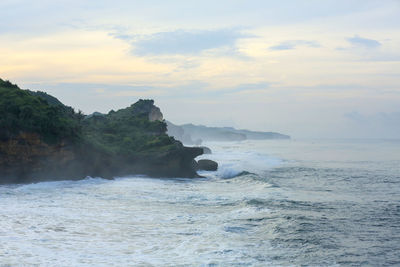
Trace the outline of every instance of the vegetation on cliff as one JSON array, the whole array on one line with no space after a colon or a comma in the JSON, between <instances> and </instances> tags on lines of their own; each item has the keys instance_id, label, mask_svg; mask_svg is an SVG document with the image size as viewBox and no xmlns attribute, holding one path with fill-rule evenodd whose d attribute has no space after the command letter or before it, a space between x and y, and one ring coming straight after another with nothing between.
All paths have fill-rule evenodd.
<instances>
[{"instance_id":1,"label":"vegetation on cliff","mask_svg":"<svg viewBox=\"0 0 400 267\"><path fill-rule=\"evenodd\" d=\"M111 111L105 116L94 116L86 118L79 112L75 112L73 108L64 105L56 98L43 92L34 92L27 90L22 90L16 85L0 79L0 136L3 140L15 137L24 132L38 134L46 142L52 142L63 140L79 142L88 142L113 153L127 155L137 152L163 147L164 150L173 147L176 142L173 138L166 135L166 124L162 121L149 121L148 116L154 104L154 100L141 100L127 108L116 111Z\"/></svg>"},{"instance_id":2,"label":"vegetation on cliff","mask_svg":"<svg viewBox=\"0 0 400 267\"><path fill-rule=\"evenodd\" d=\"M97 115L86 118L83 122L83 126L85 137L96 146L101 147L107 151L114 154L126 157L136 157L143 154L151 152L157 152L170 150L176 148L177 142L171 137L165 134L166 130L166 122L157 120L150 121L148 117L154 102L153 100L139 100L138 102L125 109L110 112L106 115L102 116Z\"/></svg>"},{"instance_id":3,"label":"vegetation on cliff","mask_svg":"<svg viewBox=\"0 0 400 267\"><path fill-rule=\"evenodd\" d=\"M202 149L187 148L173 138L166 135L167 128L160 111L154 104L154 100L141 100L127 108L99 115L85 116L80 112L75 112L73 108L64 105L58 99L43 92L34 92L27 90L22 90L16 85L0 79L0 182L28 182L43 177L50 179L65 179L76 177L96 176L107 177L140 173L154 176L185 177L193 177L197 176L192 164L194 158L202 153Z\"/></svg>"},{"instance_id":4,"label":"vegetation on cliff","mask_svg":"<svg viewBox=\"0 0 400 267\"><path fill-rule=\"evenodd\" d=\"M4 140L17 136L22 132L36 133L42 137L47 142L56 142L63 139L76 140L81 134L81 129L80 122L81 116L77 114L71 109L67 109L54 105L49 105L46 100L36 96L31 95L28 91L21 90L18 86L6 81L0 80L0 139Z\"/></svg>"}]
</instances>

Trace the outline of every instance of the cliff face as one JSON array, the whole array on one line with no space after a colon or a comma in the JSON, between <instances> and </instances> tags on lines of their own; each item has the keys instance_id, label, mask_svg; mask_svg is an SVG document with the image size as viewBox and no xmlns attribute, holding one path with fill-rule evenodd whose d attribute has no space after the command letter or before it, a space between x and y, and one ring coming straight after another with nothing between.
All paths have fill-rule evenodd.
<instances>
[{"instance_id":1,"label":"cliff face","mask_svg":"<svg viewBox=\"0 0 400 267\"><path fill-rule=\"evenodd\" d=\"M66 180L75 180L82 179L88 176L95 177L110 178L138 174L142 174L157 177L199 177L193 167L194 158L202 154L202 149L185 147L179 143L175 143L175 148L163 151L158 151L155 149L135 154L129 158L122 155L116 155L97 148L90 144L82 144L78 145L64 142L60 142L56 144L48 144L42 140L37 134L28 133L24 133L17 137L4 141L0 141L0 184L19 183L26 183L43 181Z\"/></svg>"},{"instance_id":2,"label":"cliff face","mask_svg":"<svg viewBox=\"0 0 400 267\"><path fill-rule=\"evenodd\" d=\"M148 117L150 121L163 121L163 115L158 107L154 106L153 106L150 111Z\"/></svg>"},{"instance_id":3,"label":"cliff face","mask_svg":"<svg viewBox=\"0 0 400 267\"><path fill-rule=\"evenodd\" d=\"M42 179L46 180L50 177L38 177L46 172L50 175L54 175L55 171L58 171L75 159L75 154L72 149L62 142L55 145L50 145L42 141L39 135L31 133L21 133L20 135L11 139L4 141L0 141L0 168L1 172L0 177L0 183L13 183L24 182L30 180L38 180ZM61 177L53 177L56 179Z\"/></svg>"},{"instance_id":4,"label":"cliff face","mask_svg":"<svg viewBox=\"0 0 400 267\"><path fill-rule=\"evenodd\" d=\"M120 176L139 174L161 177L199 177L193 167L194 158L204 152L199 148L185 148L181 143L166 135L166 125L163 121L162 113L152 100L141 100L127 108L101 116L94 116L83 119L83 115L75 113L73 109L65 106L56 99L51 96L24 91L12 84L0 80L0 111L2 115L0 119L0 184L9 183L24 183L51 180L74 179L81 179L87 176L109 178Z\"/></svg>"}]
</instances>

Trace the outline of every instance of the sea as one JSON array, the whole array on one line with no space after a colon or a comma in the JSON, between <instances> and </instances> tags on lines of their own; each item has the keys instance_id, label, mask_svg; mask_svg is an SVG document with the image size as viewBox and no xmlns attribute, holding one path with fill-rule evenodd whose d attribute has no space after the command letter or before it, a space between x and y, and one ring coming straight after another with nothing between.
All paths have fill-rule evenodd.
<instances>
[{"instance_id":1,"label":"sea","mask_svg":"<svg viewBox=\"0 0 400 267\"><path fill-rule=\"evenodd\" d=\"M200 172L204 178L190 179L150 178L142 176L118 177L113 180L90 178L79 181L44 182L33 184L0 186L0 266L262 266L400 266L400 140L354 140L292 139L213 143L205 143L214 153L199 157L218 161L219 169L215 172Z\"/></svg>"}]
</instances>

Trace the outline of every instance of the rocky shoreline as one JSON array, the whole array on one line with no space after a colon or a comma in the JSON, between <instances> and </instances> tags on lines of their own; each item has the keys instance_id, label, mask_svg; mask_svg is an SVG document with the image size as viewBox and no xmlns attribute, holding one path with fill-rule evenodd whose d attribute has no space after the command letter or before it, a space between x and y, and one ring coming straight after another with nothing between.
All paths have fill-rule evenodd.
<instances>
[{"instance_id":1,"label":"rocky shoreline","mask_svg":"<svg viewBox=\"0 0 400 267\"><path fill-rule=\"evenodd\" d=\"M167 129L160 110L152 100L141 100L127 108L116 111L100 116L86 117L79 113L75 113L73 109L64 105L55 98L42 92L37 93L23 90L7 81L0 80L0 111L3 116L0 122L0 184L25 183L61 180L76 180L83 179L89 176L110 179L114 177L140 174L155 177L180 177L191 178L200 177L196 172L198 164L194 159L203 153L203 148L197 147L185 147L178 141L166 134Z\"/></svg>"},{"instance_id":2,"label":"rocky shoreline","mask_svg":"<svg viewBox=\"0 0 400 267\"><path fill-rule=\"evenodd\" d=\"M46 144L36 134L21 134L21 136L15 139L0 142L0 184L28 183L46 181L71 180L79 180L88 177L99 177L107 179L111 179L115 177L133 175L146 175L152 177L178 177L193 178L200 177L193 166L196 157L203 153L201 148L182 147L177 150L138 156L137 158L128 160L123 157L111 155L97 150L93 147L88 145L81 145L77 146L72 144L61 143L53 145Z\"/></svg>"}]
</instances>

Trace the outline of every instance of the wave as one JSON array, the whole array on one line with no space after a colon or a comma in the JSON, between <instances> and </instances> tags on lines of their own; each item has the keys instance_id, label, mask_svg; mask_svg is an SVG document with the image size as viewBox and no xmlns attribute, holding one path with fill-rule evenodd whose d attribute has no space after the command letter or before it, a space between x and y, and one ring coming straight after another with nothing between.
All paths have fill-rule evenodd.
<instances>
[{"instance_id":1,"label":"wave","mask_svg":"<svg viewBox=\"0 0 400 267\"><path fill-rule=\"evenodd\" d=\"M229 179L238 177L246 175L251 174L250 172L238 169L236 169L233 167L223 167L217 172L217 176L224 179Z\"/></svg>"},{"instance_id":2,"label":"wave","mask_svg":"<svg viewBox=\"0 0 400 267\"><path fill-rule=\"evenodd\" d=\"M217 176L224 179L230 179L245 176L257 176L257 174L242 170L238 170L231 168L225 168L218 173Z\"/></svg>"},{"instance_id":3,"label":"wave","mask_svg":"<svg viewBox=\"0 0 400 267\"><path fill-rule=\"evenodd\" d=\"M269 156L269 155L248 151L241 151L234 147L228 148L224 147L224 149L216 152L212 154L203 155L197 158L202 159L207 158L216 161L219 165L217 172L202 172L203 174L215 176L219 178L225 179L229 179L244 176L250 175L257 176L263 173L267 170L275 167L280 165L284 162L282 159ZM214 147L212 150L214 151Z\"/></svg>"}]
</instances>

